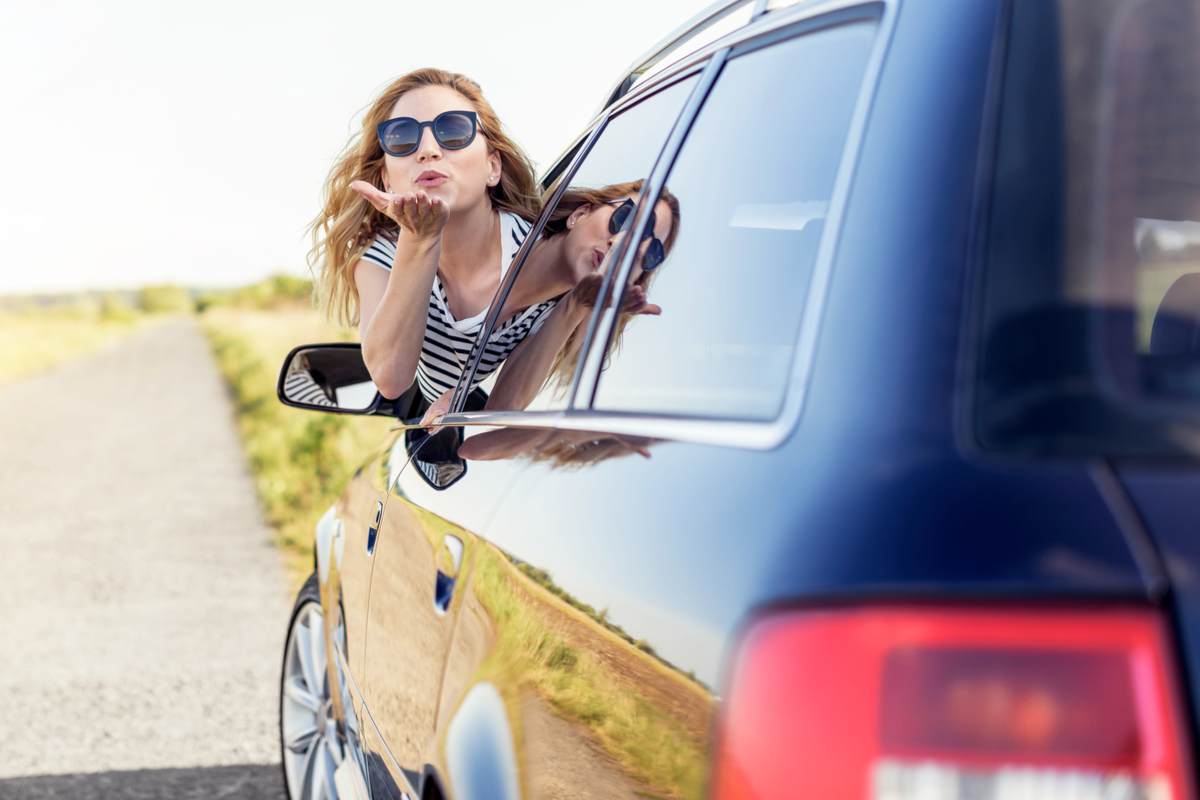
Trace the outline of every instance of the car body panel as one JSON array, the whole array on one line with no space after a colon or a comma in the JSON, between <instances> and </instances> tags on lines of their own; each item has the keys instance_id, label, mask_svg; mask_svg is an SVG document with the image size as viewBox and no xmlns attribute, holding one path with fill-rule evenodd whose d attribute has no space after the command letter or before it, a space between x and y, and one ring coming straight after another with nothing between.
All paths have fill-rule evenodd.
<instances>
[{"instance_id":1,"label":"car body panel","mask_svg":"<svg viewBox=\"0 0 1200 800\"><path fill-rule=\"evenodd\" d=\"M1200 528L1196 513L1197 499L1200 495L1200 469L1184 465L1152 467L1130 465L1117 467L1122 483L1127 487L1140 524L1144 525L1159 552L1170 580L1172 595L1169 601L1173 609L1183 657L1181 667L1191 688L1200 686L1200 575L1197 570L1200 563ZM1193 725L1200 719L1200 700L1195 689L1190 694Z\"/></svg>"},{"instance_id":2,"label":"car body panel","mask_svg":"<svg viewBox=\"0 0 1200 800\"><path fill-rule=\"evenodd\" d=\"M511 470L472 469L480 490L466 497L454 487L443 490L433 489L419 463L398 473L391 485L375 550L375 566L371 580L365 699L378 734L379 749L375 754L376 783L386 772L393 786L419 793L426 767L444 760L441 755L448 723L442 681L456 687L467 679L444 667L457 629L473 630L481 609L463 600L475 559L473 528L479 530L516 476ZM447 537L455 537L463 546L457 560L446 548ZM448 508L428 500L431 495L456 498ZM439 607L439 589L446 592L445 607ZM446 579L453 581L451 590L445 591Z\"/></svg>"}]
</instances>

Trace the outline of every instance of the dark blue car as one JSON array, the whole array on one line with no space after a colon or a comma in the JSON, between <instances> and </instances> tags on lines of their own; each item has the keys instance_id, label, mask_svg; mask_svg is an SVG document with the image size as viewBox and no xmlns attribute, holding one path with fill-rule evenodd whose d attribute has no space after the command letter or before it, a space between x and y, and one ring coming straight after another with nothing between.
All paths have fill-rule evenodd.
<instances>
[{"instance_id":1,"label":"dark blue car","mask_svg":"<svg viewBox=\"0 0 1200 800\"><path fill-rule=\"evenodd\" d=\"M547 210L526 242L534 242L568 188L636 185L632 227L586 321L520 390L463 376L441 428L421 427L422 400L375 395L356 345L302 346L284 366L280 393L300 362L326 393L320 412L394 414L401 424L365 462L316 530L314 574L296 601L282 677L280 734L290 797L453 798L595 798L626 797L1158 800L1196 798L1196 723L1200 702L1200 10L1198 0L763 0L719 3L652 50L616 86L597 117L545 176ZM678 201L678 230L657 270L641 272L651 210L668 196ZM619 298L635 280L662 315L627 315ZM520 278L525 246L504 280L501 299Z\"/></svg>"}]
</instances>

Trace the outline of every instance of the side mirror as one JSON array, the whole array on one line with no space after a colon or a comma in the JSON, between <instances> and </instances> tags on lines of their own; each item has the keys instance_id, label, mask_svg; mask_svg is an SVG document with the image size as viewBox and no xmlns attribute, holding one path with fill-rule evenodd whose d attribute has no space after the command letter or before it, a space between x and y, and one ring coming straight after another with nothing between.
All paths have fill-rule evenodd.
<instances>
[{"instance_id":1,"label":"side mirror","mask_svg":"<svg viewBox=\"0 0 1200 800\"><path fill-rule=\"evenodd\" d=\"M277 384L277 394L281 402L292 407L341 413L365 415L395 415L396 409L404 398L393 401L385 399L379 394L362 357L360 343L332 343L303 345L293 349L284 360Z\"/></svg>"}]
</instances>

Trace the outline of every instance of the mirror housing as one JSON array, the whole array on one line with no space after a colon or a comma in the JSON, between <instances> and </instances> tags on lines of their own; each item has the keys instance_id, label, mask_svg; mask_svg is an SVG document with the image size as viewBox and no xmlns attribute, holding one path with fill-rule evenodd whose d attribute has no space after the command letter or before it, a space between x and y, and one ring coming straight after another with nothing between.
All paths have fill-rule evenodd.
<instances>
[{"instance_id":1,"label":"mirror housing","mask_svg":"<svg viewBox=\"0 0 1200 800\"><path fill-rule=\"evenodd\" d=\"M345 414L399 416L411 405L412 388L395 400L388 400L379 394L362 357L360 343L325 343L301 345L292 349L284 359L277 383L277 396L283 404L297 408Z\"/></svg>"}]
</instances>

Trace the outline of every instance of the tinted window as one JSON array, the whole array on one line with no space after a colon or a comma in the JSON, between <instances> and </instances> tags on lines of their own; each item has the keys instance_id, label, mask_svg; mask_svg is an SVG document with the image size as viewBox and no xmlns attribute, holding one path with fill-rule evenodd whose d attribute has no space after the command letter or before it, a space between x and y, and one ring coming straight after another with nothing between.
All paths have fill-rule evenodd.
<instances>
[{"instance_id":1,"label":"tinted window","mask_svg":"<svg viewBox=\"0 0 1200 800\"><path fill-rule=\"evenodd\" d=\"M1086 0L1027 0L1015 4L999 131L994 198L982 295L974 431L987 448L1033 452L1140 454L1192 449L1195 432L1177 424L1195 416L1200 393L1200 48L1200 4L1193 0L1117 0L1099 4Z\"/></svg>"},{"instance_id":2,"label":"tinted window","mask_svg":"<svg viewBox=\"0 0 1200 800\"><path fill-rule=\"evenodd\" d=\"M641 279L648 300L661 308L661 315L623 315L600 378L594 405L599 409L770 420L778 413L788 380L796 337L846 138L874 37L875 23L863 21L818 31L735 58L726 66L699 115L667 181L667 193L678 200L679 224L676 241L664 263ZM656 217L666 213L665 203L658 203Z\"/></svg>"},{"instance_id":3,"label":"tinted window","mask_svg":"<svg viewBox=\"0 0 1200 800\"><path fill-rule=\"evenodd\" d=\"M548 221L543 236L520 267L510 296L535 301L571 294L590 273L599 273L601 265L590 262L592 252L601 252L611 245L606 223L622 199L638 193L696 80L694 75L668 87L612 117L574 175L558 204L544 213ZM574 303L576 311L568 322L564 314L567 303L560 303L510 356L494 381L483 385L491 394L487 410L549 410L565 408L578 350L584 336L590 308ZM581 212L567 219L574 210Z\"/></svg>"}]
</instances>

